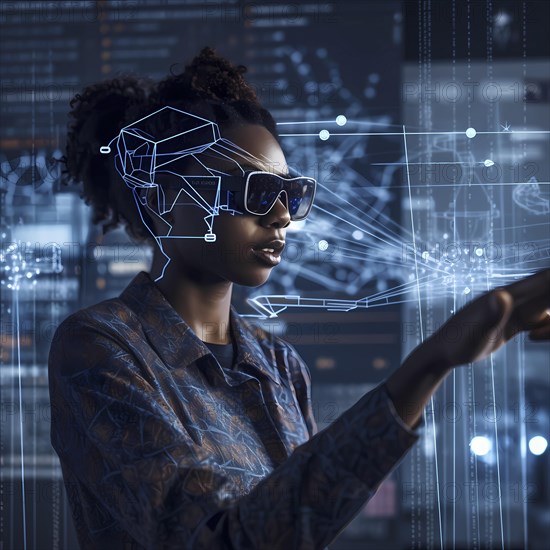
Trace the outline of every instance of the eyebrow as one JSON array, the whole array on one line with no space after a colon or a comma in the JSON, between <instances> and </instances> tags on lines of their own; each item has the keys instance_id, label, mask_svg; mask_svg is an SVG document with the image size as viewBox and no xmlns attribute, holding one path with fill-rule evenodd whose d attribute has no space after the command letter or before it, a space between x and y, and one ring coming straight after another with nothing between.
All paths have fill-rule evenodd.
<instances>
[{"instance_id":1,"label":"eyebrow","mask_svg":"<svg viewBox=\"0 0 550 550\"><path fill-rule=\"evenodd\" d=\"M255 166L249 162L242 162L244 163L240 163L239 167L236 167L231 170L232 171L238 170L240 168L246 170L267 171L269 171L265 169L270 167L266 166L268 167L261 167Z\"/></svg>"},{"instance_id":2,"label":"eyebrow","mask_svg":"<svg viewBox=\"0 0 550 550\"><path fill-rule=\"evenodd\" d=\"M229 170L226 170L226 172L231 173L241 169L248 170L261 171L265 171L267 170L262 170L262 168L257 167L247 162L243 162L239 167L236 167ZM289 176L288 172L283 174L279 174L283 176ZM279 175L276 171L272 173Z\"/></svg>"},{"instance_id":3,"label":"eyebrow","mask_svg":"<svg viewBox=\"0 0 550 550\"><path fill-rule=\"evenodd\" d=\"M255 170L258 170L258 168L253 166L253 165L246 163L244 163L240 165L230 169L231 170L227 170L227 172L234 172L243 169L247 169L247 168Z\"/></svg>"}]
</instances>

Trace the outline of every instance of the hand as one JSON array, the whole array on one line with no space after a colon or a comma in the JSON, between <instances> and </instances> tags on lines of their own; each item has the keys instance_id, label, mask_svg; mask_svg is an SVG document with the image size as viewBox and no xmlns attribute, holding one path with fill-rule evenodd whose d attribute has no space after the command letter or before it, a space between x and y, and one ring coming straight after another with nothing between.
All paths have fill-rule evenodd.
<instances>
[{"instance_id":1,"label":"hand","mask_svg":"<svg viewBox=\"0 0 550 550\"><path fill-rule=\"evenodd\" d=\"M516 334L522 331L529 331L530 338L534 340L550 340L550 334L550 285L550 269L546 269L519 281L506 286L497 288L472 301L454 315L416 350L416 355L424 357L426 362L443 370L482 359L499 348Z\"/></svg>"},{"instance_id":2,"label":"hand","mask_svg":"<svg viewBox=\"0 0 550 550\"><path fill-rule=\"evenodd\" d=\"M550 307L550 269L546 269L520 281L491 291L472 301L449 319L441 328L414 350L400 367L386 381L388 392L399 415L410 428L416 426L430 397L453 367L482 359L499 348L520 331L530 331L529 336L535 340L550 340L550 316L547 311Z\"/></svg>"}]
</instances>

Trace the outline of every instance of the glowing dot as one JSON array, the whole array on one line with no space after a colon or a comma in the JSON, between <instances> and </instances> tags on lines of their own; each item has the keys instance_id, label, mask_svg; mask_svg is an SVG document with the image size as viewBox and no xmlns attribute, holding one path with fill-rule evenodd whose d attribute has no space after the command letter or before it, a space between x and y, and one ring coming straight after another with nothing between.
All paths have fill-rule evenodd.
<instances>
[{"instance_id":1,"label":"glowing dot","mask_svg":"<svg viewBox=\"0 0 550 550\"><path fill-rule=\"evenodd\" d=\"M492 445L491 441L487 437L483 436L476 436L471 440L470 444L470 448L472 452L478 456L483 456L487 454L491 451Z\"/></svg>"},{"instance_id":2,"label":"glowing dot","mask_svg":"<svg viewBox=\"0 0 550 550\"><path fill-rule=\"evenodd\" d=\"M365 88L364 93L365 97L369 98L370 99L375 97L376 95L376 90L372 86L368 86L370 87Z\"/></svg>"},{"instance_id":3,"label":"glowing dot","mask_svg":"<svg viewBox=\"0 0 550 550\"><path fill-rule=\"evenodd\" d=\"M358 230L354 230L352 234L352 237L357 240L361 240L362 239L364 235L362 231Z\"/></svg>"},{"instance_id":4,"label":"glowing dot","mask_svg":"<svg viewBox=\"0 0 550 550\"><path fill-rule=\"evenodd\" d=\"M329 244L326 240L322 240L318 242L318 249L322 251L328 250Z\"/></svg>"},{"instance_id":5,"label":"glowing dot","mask_svg":"<svg viewBox=\"0 0 550 550\"><path fill-rule=\"evenodd\" d=\"M477 133L475 129L470 127L470 128L467 129L465 133L468 138L472 138L476 136L476 132Z\"/></svg>"},{"instance_id":6,"label":"glowing dot","mask_svg":"<svg viewBox=\"0 0 550 550\"><path fill-rule=\"evenodd\" d=\"M529 440L529 449L532 454L536 455L540 455L544 453L547 448L548 444L547 440L542 436L535 436Z\"/></svg>"},{"instance_id":7,"label":"glowing dot","mask_svg":"<svg viewBox=\"0 0 550 550\"><path fill-rule=\"evenodd\" d=\"M484 165L487 167L490 167L494 165L494 161L491 160L491 159L487 159L484 161Z\"/></svg>"},{"instance_id":8,"label":"glowing dot","mask_svg":"<svg viewBox=\"0 0 550 550\"><path fill-rule=\"evenodd\" d=\"M344 126L346 124L347 120L347 118L343 115L338 115L336 118L336 124L340 126Z\"/></svg>"},{"instance_id":9,"label":"glowing dot","mask_svg":"<svg viewBox=\"0 0 550 550\"><path fill-rule=\"evenodd\" d=\"M281 277L281 282L285 287L289 287L292 285L293 281L292 277L288 275L284 275L286 276Z\"/></svg>"},{"instance_id":10,"label":"glowing dot","mask_svg":"<svg viewBox=\"0 0 550 550\"><path fill-rule=\"evenodd\" d=\"M331 369L335 367L336 366L336 362L334 358L330 357L318 357L316 361L316 367L320 369Z\"/></svg>"},{"instance_id":11,"label":"glowing dot","mask_svg":"<svg viewBox=\"0 0 550 550\"><path fill-rule=\"evenodd\" d=\"M308 81L304 86L305 91L309 93L313 93L317 91L318 85L317 83L313 81Z\"/></svg>"},{"instance_id":12,"label":"glowing dot","mask_svg":"<svg viewBox=\"0 0 550 550\"><path fill-rule=\"evenodd\" d=\"M484 252L485 251L481 248L477 248L475 251L475 254L479 257L483 256Z\"/></svg>"},{"instance_id":13,"label":"glowing dot","mask_svg":"<svg viewBox=\"0 0 550 550\"><path fill-rule=\"evenodd\" d=\"M387 359L382 357L377 357L372 361L372 365L374 368L379 370L388 367L389 363Z\"/></svg>"},{"instance_id":14,"label":"glowing dot","mask_svg":"<svg viewBox=\"0 0 550 550\"><path fill-rule=\"evenodd\" d=\"M109 146L104 146L100 147L100 153L105 154L107 154L111 152L111 150Z\"/></svg>"},{"instance_id":15,"label":"glowing dot","mask_svg":"<svg viewBox=\"0 0 550 550\"><path fill-rule=\"evenodd\" d=\"M428 260L430 256L428 251L424 251L422 254L422 258L425 260Z\"/></svg>"},{"instance_id":16,"label":"glowing dot","mask_svg":"<svg viewBox=\"0 0 550 550\"><path fill-rule=\"evenodd\" d=\"M470 293L471 291L472 290L468 287L465 287L463 293L466 295Z\"/></svg>"},{"instance_id":17,"label":"glowing dot","mask_svg":"<svg viewBox=\"0 0 550 550\"><path fill-rule=\"evenodd\" d=\"M330 136L330 132L328 130L324 129L319 132L319 138L324 141L328 140Z\"/></svg>"},{"instance_id":18,"label":"glowing dot","mask_svg":"<svg viewBox=\"0 0 550 550\"><path fill-rule=\"evenodd\" d=\"M449 235L446 233L444 233L443 236L444 239L448 239Z\"/></svg>"}]
</instances>

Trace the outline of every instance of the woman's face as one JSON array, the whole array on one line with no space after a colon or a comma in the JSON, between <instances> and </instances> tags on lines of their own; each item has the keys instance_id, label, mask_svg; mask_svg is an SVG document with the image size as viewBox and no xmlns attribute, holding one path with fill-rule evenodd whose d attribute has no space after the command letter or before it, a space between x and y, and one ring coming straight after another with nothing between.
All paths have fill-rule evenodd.
<instances>
[{"instance_id":1,"label":"woman's face","mask_svg":"<svg viewBox=\"0 0 550 550\"><path fill-rule=\"evenodd\" d=\"M173 207L172 235L181 235L183 238L163 239L163 249L171 259L168 269L206 283L228 281L247 286L259 286L267 280L275 264L279 261L282 250L274 254L261 252L261 248L271 248L268 243L273 240L285 241L286 229L290 222L290 216L282 194L268 214L260 216L247 213L234 215L222 210L213 220L213 232L216 236L216 242L206 242L203 237L207 230L205 218L209 213L181 194L181 202L188 203ZM244 161L242 156L228 155L239 163L220 157L208 157L208 168L238 175L242 173L239 169L259 169L281 174L287 174L287 164L282 150L273 135L263 126L254 124L245 124L231 127L221 132L222 137L231 141L259 160ZM201 166L188 175L208 175L208 171ZM214 205L214 191L202 193L210 203Z\"/></svg>"}]
</instances>

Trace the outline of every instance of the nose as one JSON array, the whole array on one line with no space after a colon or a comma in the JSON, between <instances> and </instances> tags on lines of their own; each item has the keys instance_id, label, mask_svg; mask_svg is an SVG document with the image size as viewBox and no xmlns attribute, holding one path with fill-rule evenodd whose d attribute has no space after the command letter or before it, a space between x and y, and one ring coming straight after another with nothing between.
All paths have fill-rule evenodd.
<instances>
[{"instance_id":1,"label":"nose","mask_svg":"<svg viewBox=\"0 0 550 550\"><path fill-rule=\"evenodd\" d=\"M261 216L261 224L267 227L286 228L290 223L290 214L288 208L288 197L286 191L281 191L277 200L269 212ZM283 197L285 202L282 201Z\"/></svg>"}]
</instances>

